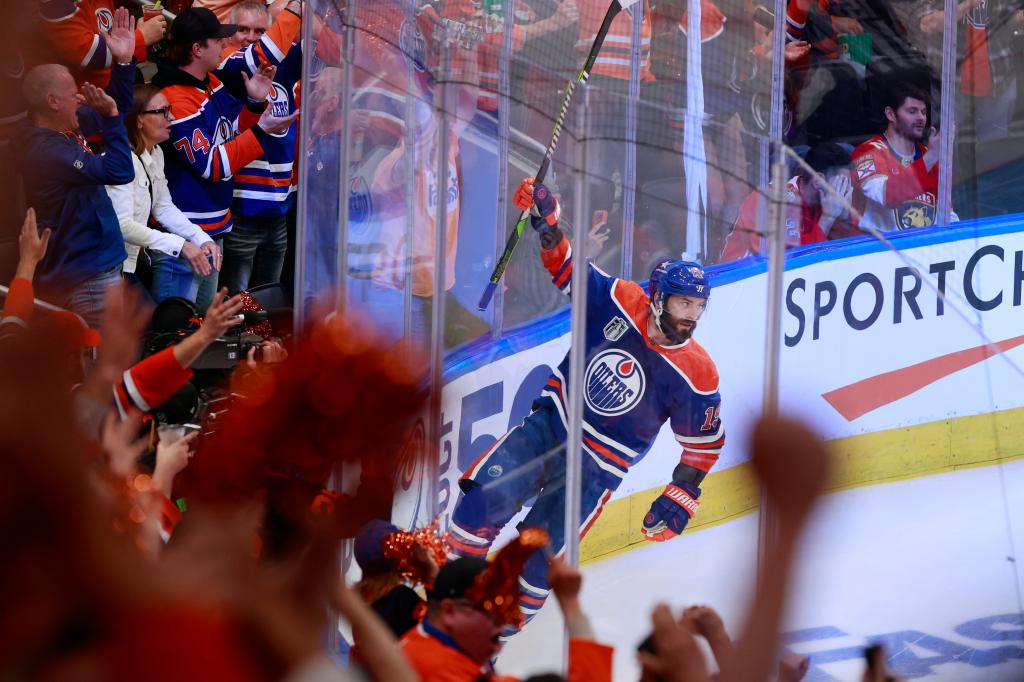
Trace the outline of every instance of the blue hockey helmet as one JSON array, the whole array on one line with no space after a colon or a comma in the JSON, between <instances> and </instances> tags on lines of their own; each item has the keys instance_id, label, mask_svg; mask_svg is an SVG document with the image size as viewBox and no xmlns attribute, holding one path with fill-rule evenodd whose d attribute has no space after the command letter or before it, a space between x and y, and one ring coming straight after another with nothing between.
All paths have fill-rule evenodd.
<instances>
[{"instance_id":1,"label":"blue hockey helmet","mask_svg":"<svg viewBox=\"0 0 1024 682\"><path fill-rule=\"evenodd\" d=\"M652 305L662 309L668 295L680 295L709 300L711 288L709 281L702 265L699 262L669 259L665 259L655 266L650 276L650 291Z\"/></svg>"}]
</instances>

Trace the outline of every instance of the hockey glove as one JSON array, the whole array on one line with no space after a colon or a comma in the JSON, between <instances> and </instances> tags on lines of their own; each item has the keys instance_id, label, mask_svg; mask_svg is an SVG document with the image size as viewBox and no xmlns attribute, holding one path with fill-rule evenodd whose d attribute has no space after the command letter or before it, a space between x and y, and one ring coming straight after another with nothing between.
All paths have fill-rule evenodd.
<instances>
[{"instance_id":1,"label":"hockey glove","mask_svg":"<svg viewBox=\"0 0 1024 682\"><path fill-rule=\"evenodd\" d=\"M530 211L532 225L535 230L542 233L547 232L557 227L560 215L560 207L557 200L547 187L541 183L535 184L534 178L525 178L521 183L514 196L513 202L520 211Z\"/></svg>"},{"instance_id":2,"label":"hockey glove","mask_svg":"<svg viewBox=\"0 0 1024 682\"><path fill-rule=\"evenodd\" d=\"M682 532L699 507L700 489L686 485L681 486L671 482L663 492L653 503L643 522L642 533L647 540L659 542L671 539Z\"/></svg>"}]
</instances>

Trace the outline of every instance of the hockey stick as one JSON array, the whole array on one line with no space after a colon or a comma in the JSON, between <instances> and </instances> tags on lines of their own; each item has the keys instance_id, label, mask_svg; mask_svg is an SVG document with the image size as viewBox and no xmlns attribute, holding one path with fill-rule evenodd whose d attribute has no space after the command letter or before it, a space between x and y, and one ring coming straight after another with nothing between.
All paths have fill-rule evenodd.
<instances>
[{"instance_id":1,"label":"hockey stick","mask_svg":"<svg viewBox=\"0 0 1024 682\"><path fill-rule=\"evenodd\" d=\"M586 82L612 22L620 11L638 2L638 0L612 0L581 70L576 78L568 83L565 89L561 106L555 121L554 129L540 166L535 176L535 182L540 184L544 180L560 135L572 96L577 85ZM478 304L479 310L486 310L518 244L524 231L529 215L529 211L524 211L510 234L504 250L496 264L486 288Z\"/></svg>"}]
</instances>

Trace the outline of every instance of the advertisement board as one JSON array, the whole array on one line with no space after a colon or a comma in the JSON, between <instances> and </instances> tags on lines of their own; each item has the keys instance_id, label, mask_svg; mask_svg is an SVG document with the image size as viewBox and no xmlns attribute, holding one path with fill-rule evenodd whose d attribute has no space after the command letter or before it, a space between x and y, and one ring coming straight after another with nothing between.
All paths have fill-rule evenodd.
<instances>
[{"instance_id":1,"label":"advertisement board","mask_svg":"<svg viewBox=\"0 0 1024 682\"><path fill-rule=\"evenodd\" d=\"M869 238L799 248L788 253L784 283L780 395L781 409L811 422L831 444L837 472L831 487L838 489L1004 461L1024 453L1024 383L1024 327L1020 310L1024 285L1024 228L1018 224L991 220L950 228L894 235L891 247ZM495 341L461 349L448 358L443 402L437 511L444 522L458 497L458 475L526 415L552 369L569 348L568 311L564 310ZM695 337L717 364L727 440L719 461L703 484L702 507L687 531L716 524L752 511L757 505L745 447L747 431L761 413L767 292L765 261L746 260L707 269L714 289ZM586 562L618 553L642 542L640 521L679 461L679 446L665 426L645 458L631 470L584 541L582 555ZM410 480L396 510L397 522L424 518L423 497Z\"/></svg>"}]
</instances>

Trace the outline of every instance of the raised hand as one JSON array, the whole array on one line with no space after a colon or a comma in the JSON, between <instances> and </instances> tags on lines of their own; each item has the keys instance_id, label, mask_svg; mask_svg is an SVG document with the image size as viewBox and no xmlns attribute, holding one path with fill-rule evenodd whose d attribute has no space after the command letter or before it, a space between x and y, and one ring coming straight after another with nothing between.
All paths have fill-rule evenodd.
<instances>
[{"instance_id":1,"label":"raised hand","mask_svg":"<svg viewBox=\"0 0 1024 682\"><path fill-rule=\"evenodd\" d=\"M559 557L555 557L550 562L548 575L549 582L556 597L564 609L568 605L575 605L578 601L582 583L582 576L579 570Z\"/></svg>"},{"instance_id":2,"label":"raised hand","mask_svg":"<svg viewBox=\"0 0 1024 682\"><path fill-rule=\"evenodd\" d=\"M113 24L111 31L103 31L104 38L115 62L125 64L131 62L136 48L135 19L130 14L127 9L122 7L114 11Z\"/></svg>"},{"instance_id":3,"label":"raised hand","mask_svg":"<svg viewBox=\"0 0 1024 682\"><path fill-rule=\"evenodd\" d=\"M46 253L48 241L52 232L48 227L40 233L37 227L35 210L29 207L19 237L19 259L16 273L16 277L33 280L35 269Z\"/></svg>"},{"instance_id":4,"label":"raised hand","mask_svg":"<svg viewBox=\"0 0 1024 682\"><path fill-rule=\"evenodd\" d=\"M274 78L276 74L277 67L268 63L266 64L261 64L251 78L243 71L242 76L248 96L252 101L259 102L266 100L272 90Z\"/></svg>"},{"instance_id":5,"label":"raised hand","mask_svg":"<svg viewBox=\"0 0 1024 682\"><path fill-rule=\"evenodd\" d=\"M214 297L213 301L207 310L199 333L211 341L222 336L231 328L240 323L238 315L242 308L242 300L240 294L227 299L227 288L223 287Z\"/></svg>"},{"instance_id":6,"label":"raised hand","mask_svg":"<svg viewBox=\"0 0 1024 682\"><path fill-rule=\"evenodd\" d=\"M779 669L778 678L779 682L800 682L806 675L810 666L810 660L808 656L794 653L790 653L781 657L779 664Z\"/></svg>"},{"instance_id":7,"label":"raised hand","mask_svg":"<svg viewBox=\"0 0 1024 682\"><path fill-rule=\"evenodd\" d=\"M659 603L652 613L654 652L641 651L637 656L646 679L655 679L667 682L709 682L713 679L709 676L702 652L698 646L688 620L684 618L678 621L674 618L668 606Z\"/></svg>"},{"instance_id":8,"label":"raised hand","mask_svg":"<svg viewBox=\"0 0 1024 682\"><path fill-rule=\"evenodd\" d=\"M110 469L117 475L124 477L129 475L135 470L137 460L148 447L149 441L147 436L138 437L142 422L142 413L132 410L124 420L120 419L118 413L112 408L104 420L100 444L107 456Z\"/></svg>"},{"instance_id":9,"label":"raised hand","mask_svg":"<svg viewBox=\"0 0 1024 682\"><path fill-rule=\"evenodd\" d=\"M87 82L82 85L79 95L80 95L79 101L83 104L93 109L105 117L110 117L118 115L118 109L115 100L103 90Z\"/></svg>"},{"instance_id":10,"label":"raised hand","mask_svg":"<svg viewBox=\"0 0 1024 682\"><path fill-rule=\"evenodd\" d=\"M154 486L167 497L171 497L174 477L186 467L191 457L192 444L200 434L196 431L174 440L163 434L158 443L153 478Z\"/></svg>"}]
</instances>

